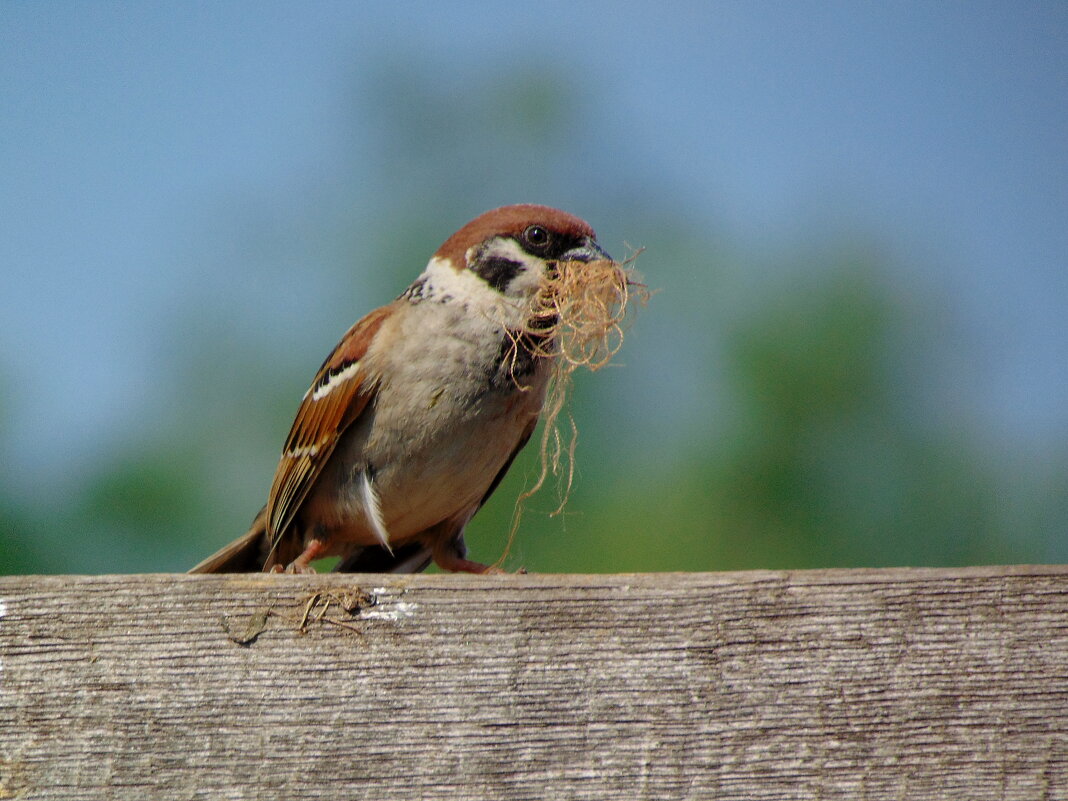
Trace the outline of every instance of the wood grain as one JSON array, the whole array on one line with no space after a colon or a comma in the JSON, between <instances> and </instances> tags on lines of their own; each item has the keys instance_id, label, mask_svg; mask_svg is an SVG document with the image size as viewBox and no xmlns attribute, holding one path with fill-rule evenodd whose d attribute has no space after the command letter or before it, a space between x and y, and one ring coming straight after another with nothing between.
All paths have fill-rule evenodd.
<instances>
[{"instance_id":1,"label":"wood grain","mask_svg":"<svg viewBox=\"0 0 1068 801\"><path fill-rule=\"evenodd\" d=\"M51 799L697 799L1068 799L1068 567L1017 566L942 570L848 570L714 574L458 576L0 576L0 798Z\"/></svg>"}]
</instances>

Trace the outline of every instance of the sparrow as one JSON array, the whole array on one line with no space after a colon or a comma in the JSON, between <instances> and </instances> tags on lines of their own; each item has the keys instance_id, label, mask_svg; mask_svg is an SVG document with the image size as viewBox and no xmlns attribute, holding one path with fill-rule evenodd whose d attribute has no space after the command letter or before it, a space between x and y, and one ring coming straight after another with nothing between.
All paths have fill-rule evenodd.
<instances>
[{"instance_id":1,"label":"sparrow","mask_svg":"<svg viewBox=\"0 0 1068 801\"><path fill-rule=\"evenodd\" d=\"M550 378L555 345L551 331L540 337L530 319L531 302L555 262L610 259L586 221L552 207L527 204L501 207L480 215L447 238L412 284L392 302L369 313L350 328L323 363L303 397L277 467L267 501L247 533L191 569L192 573L251 572L312 572L311 561L324 557L340 556L336 571L417 573L433 562L444 570L483 573L491 568L467 559L464 528L498 486L538 423Z\"/></svg>"}]
</instances>

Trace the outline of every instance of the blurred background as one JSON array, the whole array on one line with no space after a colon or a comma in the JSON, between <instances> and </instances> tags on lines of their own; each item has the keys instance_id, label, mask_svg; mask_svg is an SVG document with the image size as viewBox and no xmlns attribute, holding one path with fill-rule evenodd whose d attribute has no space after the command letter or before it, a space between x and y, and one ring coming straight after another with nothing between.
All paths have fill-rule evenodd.
<instances>
[{"instance_id":1,"label":"blurred background","mask_svg":"<svg viewBox=\"0 0 1068 801\"><path fill-rule=\"evenodd\" d=\"M401 292L445 237L480 211L511 202L554 204L588 219L617 258L644 246L638 267L657 294L632 325L616 367L578 376L571 409L579 430L576 486L562 516L551 488L529 500L506 566L534 571L628 571L1068 561L1068 7L1065 3L434 3L2 3L0 14L0 572L182 571L243 531L263 501L295 409L318 365L352 321ZM468 530L473 559L492 562L503 552L516 497L536 476L536 453L528 452Z\"/></svg>"}]
</instances>

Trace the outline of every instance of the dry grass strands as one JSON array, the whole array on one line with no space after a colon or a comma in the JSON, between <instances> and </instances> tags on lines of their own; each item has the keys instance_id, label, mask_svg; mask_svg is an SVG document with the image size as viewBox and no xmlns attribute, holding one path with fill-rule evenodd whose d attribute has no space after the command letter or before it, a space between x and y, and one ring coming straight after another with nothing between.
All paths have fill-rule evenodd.
<instances>
[{"instance_id":1,"label":"dry grass strands","mask_svg":"<svg viewBox=\"0 0 1068 801\"><path fill-rule=\"evenodd\" d=\"M550 473L560 479L560 503L552 515L558 515L565 506L573 481L577 429L573 420L567 416L567 433L561 433L560 415L564 411L573 373L582 366L594 372L607 366L623 345L628 309L647 304L650 293L631 267L639 252L622 263L609 260L556 262L543 278L542 284L532 301L527 322L521 330L509 332L513 339L513 367L522 348L536 357L552 359L552 374L543 410L543 426L539 450L541 466L537 481L518 498L508 545L498 564L506 557L519 522L522 503L542 488ZM512 375L518 387L523 388L522 380Z\"/></svg>"}]
</instances>

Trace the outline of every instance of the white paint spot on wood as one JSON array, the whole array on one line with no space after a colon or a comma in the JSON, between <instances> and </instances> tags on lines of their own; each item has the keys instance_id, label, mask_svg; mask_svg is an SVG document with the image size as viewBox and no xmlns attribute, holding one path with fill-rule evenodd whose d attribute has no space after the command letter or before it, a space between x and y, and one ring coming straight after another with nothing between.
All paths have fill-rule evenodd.
<instances>
[{"instance_id":1,"label":"white paint spot on wood","mask_svg":"<svg viewBox=\"0 0 1068 801\"><path fill-rule=\"evenodd\" d=\"M361 617L368 619L378 619L396 621L413 617L419 605L413 602L389 600L388 596L397 594L397 590L384 587L375 587L371 592L377 603L372 607L361 610Z\"/></svg>"},{"instance_id":2,"label":"white paint spot on wood","mask_svg":"<svg viewBox=\"0 0 1068 801\"><path fill-rule=\"evenodd\" d=\"M397 621L414 616L418 603L399 601L394 603L379 604L372 608L363 610L361 617L369 619L381 619L393 621Z\"/></svg>"}]
</instances>

